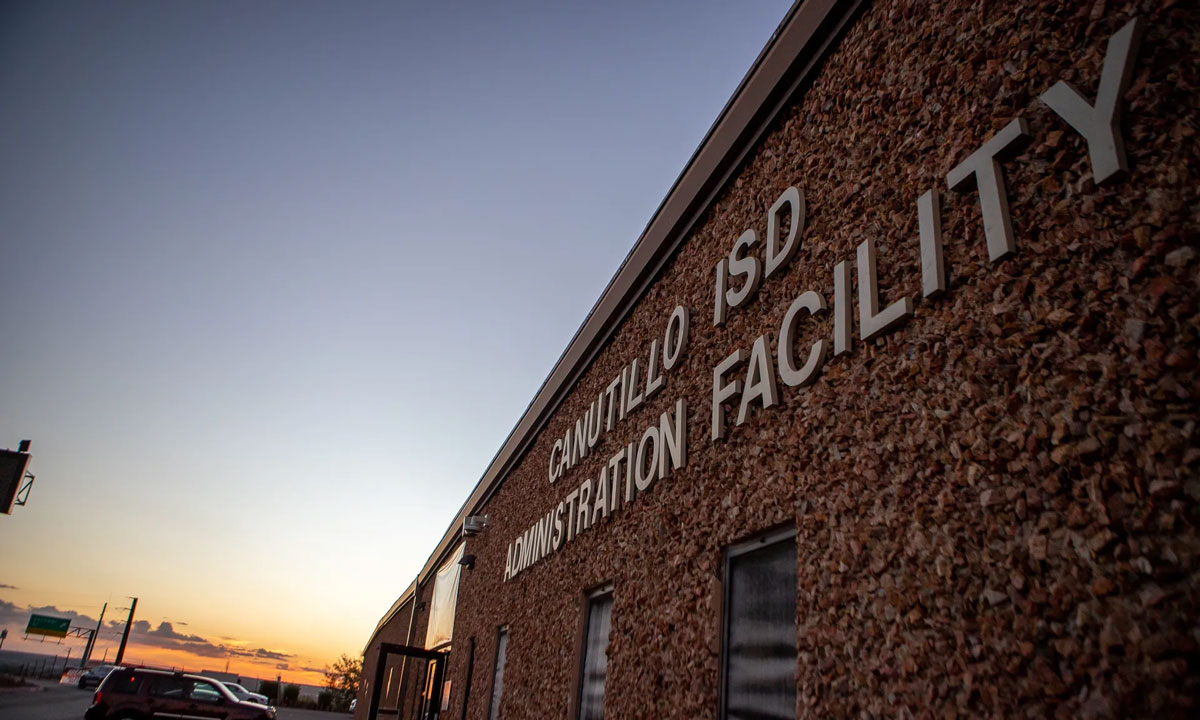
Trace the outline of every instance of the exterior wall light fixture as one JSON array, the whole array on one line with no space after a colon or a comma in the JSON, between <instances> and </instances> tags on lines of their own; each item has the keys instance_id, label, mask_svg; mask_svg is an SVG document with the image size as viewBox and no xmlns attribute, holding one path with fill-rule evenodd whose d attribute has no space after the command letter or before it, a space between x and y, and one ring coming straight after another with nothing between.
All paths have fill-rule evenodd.
<instances>
[{"instance_id":1,"label":"exterior wall light fixture","mask_svg":"<svg viewBox=\"0 0 1200 720\"><path fill-rule=\"evenodd\" d=\"M479 534L488 524L488 515L476 515L474 516L468 516L464 518L462 532L462 537L469 537Z\"/></svg>"}]
</instances>

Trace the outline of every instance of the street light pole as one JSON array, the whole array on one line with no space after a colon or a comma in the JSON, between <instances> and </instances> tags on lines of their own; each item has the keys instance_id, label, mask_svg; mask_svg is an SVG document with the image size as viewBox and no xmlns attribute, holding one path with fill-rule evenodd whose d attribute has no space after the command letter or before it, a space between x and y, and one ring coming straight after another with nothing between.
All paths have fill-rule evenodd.
<instances>
[{"instance_id":1,"label":"street light pole","mask_svg":"<svg viewBox=\"0 0 1200 720\"><path fill-rule=\"evenodd\" d=\"M132 602L120 645L118 651L114 664L119 665L121 664L125 651L131 628L132 623L138 600L138 598L131 598Z\"/></svg>"},{"instance_id":2,"label":"street light pole","mask_svg":"<svg viewBox=\"0 0 1200 720\"><path fill-rule=\"evenodd\" d=\"M87 642L80 664L81 668L85 667L88 660L89 660L100 631L101 631L103 620L107 607L106 601L102 608L96 628Z\"/></svg>"}]
</instances>

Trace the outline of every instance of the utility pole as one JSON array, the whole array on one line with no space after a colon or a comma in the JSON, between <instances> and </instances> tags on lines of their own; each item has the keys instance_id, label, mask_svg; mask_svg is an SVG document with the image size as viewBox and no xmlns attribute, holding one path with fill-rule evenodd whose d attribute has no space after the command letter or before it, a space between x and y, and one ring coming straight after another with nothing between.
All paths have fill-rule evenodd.
<instances>
[{"instance_id":1,"label":"utility pole","mask_svg":"<svg viewBox=\"0 0 1200 720\"><path fill-rule=\"evenodd\" d=\"M122 638L114 664L120 666L124 655L132 624L138 600L138 598L134 597L131 605Z\"/></svg>"},{"instance_id":2,"label":"utility pole","mask_svg":"<svg viewBox=\"0 0 1200 720\"><path fill-rule=\"evenodd\" d=\"M101 631L103 620L107 607L107 602L105 602L102 608L96 628L87 642L80 664L81 668L85 667L87 662L90 658L100 631Z\"/></svg>"}]
</instances>

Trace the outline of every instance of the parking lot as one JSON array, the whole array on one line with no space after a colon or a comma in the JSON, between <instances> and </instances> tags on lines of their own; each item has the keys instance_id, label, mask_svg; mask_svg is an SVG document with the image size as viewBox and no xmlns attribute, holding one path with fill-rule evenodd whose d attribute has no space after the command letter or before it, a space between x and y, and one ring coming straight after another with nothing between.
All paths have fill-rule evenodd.
<instances>
[{"instance_id":1,"label":"parking lot","mask_svg":"<svg viewBox=\"0 0 1200 720\"><path fill-rule=\"evenodd\" d=\"M7 689L0 692L0 720L82 720L83 715L93 695L92 691L47 682L40 683L31 689Z\"/></svg>"},{"instance_id":2,"label":"parking lot","mask_svg":"<svg viewBox=\"0 0 1200 720\"><path fill-rule=\"evenodd\" d=\"M93 691L47 682L39 682L35 689L16 689L0 691L0 720L81 720L93 696ZM278 710L278 720L330 720L347 718L348 714L286 708Z\"/></svg>"}]
</instances>

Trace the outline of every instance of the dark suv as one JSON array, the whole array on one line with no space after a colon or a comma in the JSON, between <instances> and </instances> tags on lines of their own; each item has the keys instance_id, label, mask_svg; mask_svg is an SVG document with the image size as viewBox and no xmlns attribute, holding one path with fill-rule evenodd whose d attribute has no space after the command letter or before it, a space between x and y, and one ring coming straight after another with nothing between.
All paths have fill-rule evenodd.
<instances>
[{"instance_id":1,"label":"dark suv","mask_svg":"<svg viewBox=\"0 0 1200 720\"><path fill-rule=\"evenodd\" d=\"M240 701L219 682L202 676L141 668L119 668L110 672L95 693L92 706L85 712L85 720L148 720L159 717L235 720L275 720L275 708Z\"/></svg>"}]
</instances>

